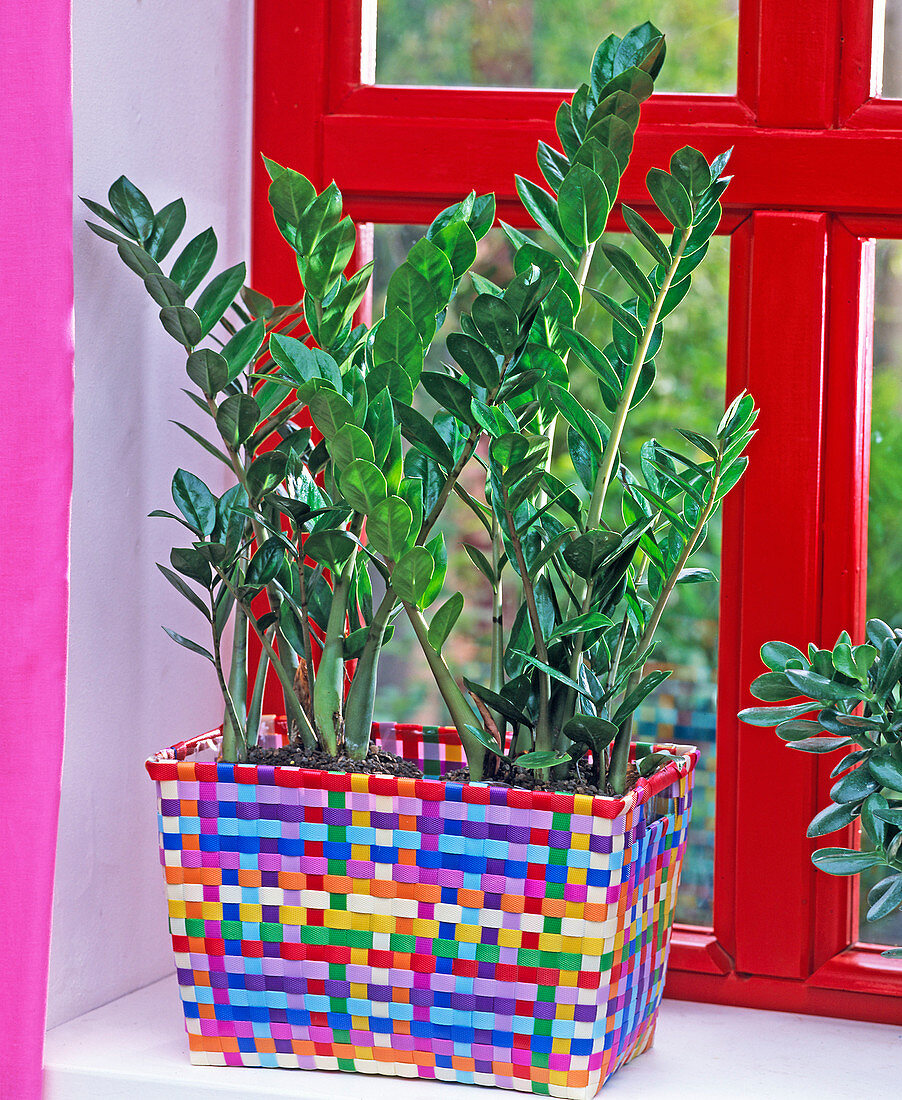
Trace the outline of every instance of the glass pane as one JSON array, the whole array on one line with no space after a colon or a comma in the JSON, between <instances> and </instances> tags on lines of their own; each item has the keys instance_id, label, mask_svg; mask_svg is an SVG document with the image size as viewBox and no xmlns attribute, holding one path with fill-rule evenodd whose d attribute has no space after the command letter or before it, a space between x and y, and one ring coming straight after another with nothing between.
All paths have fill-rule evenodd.
<instances>
[{"instance_id":1,"label":"glass pane","mask_svg":"<svg viewBox=\"0 0 902 1100\"><path fill-rule=\"evenodd\" d=\"M455 0L378 0L377 21L376 79L378 83L412 85L487 86L571 89L586 80L593 48L611 32L623 33L646 18L631 0L614 0L603 5L594 0ZM658 81L658 90L733 94L736 88L738 0L657 0L653 21L668 37L668 57Z\"/></svg>"},{"instance_id":2,"label":"glass pane","mask_svg":"<svg viewBox=\"0 0 902 1100\"><path fill-rule=\"evenodd\" d=\"M876 0L874 12L875 31L873 56L875 64L882 69L878 75L878 94L887 98L902 98L902 0L885 0L885 12L881 20L882 0Z\"/></svg>"},{"instance_id":3,"label":"glass pane","mask_svg":"<svg viewBox=\"0 0 902 1100\"><path fill-rule=\"evenodd\" d=\"M703 751L696 780L691 834L676 919L685 923L712 923L716 668L718 593L716 584L679 585L665 615L657 659L676 666L676 672L639 711L638 738L696 745ZM666 445L686 446L678 434L660 429L663 422L710 434L724 402L729 256L729 238L714 237L706 261L696 270L691 294L667 322L667 336L656 359L659 379L651 396L634 410L631 436L624 445L634 460L641 442L653 435ZM489 551L485 532L466 507L457 501L457 508L449 506L442 524L449 552L448 590L463 590L468 596L460 628L445 650L456 673L487 682L490 647L491 595L461 546L467 541ZM381 666L376 719L437 724L448 720L420 651L405 621L398 619L396 638ZM379 225L375 226L374 316L381 310L388 276L423 230L417 226ZM476 271L503 286L512 276L511 251L502 231L494 229L480 242ZM579 324L602 347L610 338L610 321L602 309L589 305ZM588 406L604 413L594 375L574 369L571 386ZM706 549L695 562L718 572L720 553L720 522L711 531ZM474 292L466 278L446 320L446 332L458 326L459 311L468 309ZM555 449L559 477L573 479L564 439ZM589 284L597 286L604 279L607 263L599 249ZM473 463L471 491L481 498L481 470ZM443 359L440 339L432 346L433 367ZM627 237L618 242L632 252L636 242ZM635 258L647 267L649 262L635 250ZM510 623L513 611L505 607L505 621Z\"/></svg>"},{"instance_id":4,"label":"glass pane","mask_svg":"<svg viewBox=\"0 0 902 1100\"><path fill-rule=\"evenodd\" d=\"M895 627L902 627L902 571L898 568L902 557L902 489L898 477L902 456L902 240L877 241L876 270L868 529L867 616L882 619ZM902 911L898 911L876 924L866 923L867 891L887 874L886 869L876 868L862 874L860 888L860 940L902 946Z\"/></svg>"}]
</instances>

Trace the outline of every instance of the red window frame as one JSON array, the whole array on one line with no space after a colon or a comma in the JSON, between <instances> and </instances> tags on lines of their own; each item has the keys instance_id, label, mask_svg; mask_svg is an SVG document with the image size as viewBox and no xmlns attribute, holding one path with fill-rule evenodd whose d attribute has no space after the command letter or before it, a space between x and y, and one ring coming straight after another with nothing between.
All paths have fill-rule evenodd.
<instances>
[{"instance_id":1,"label":"red window frame","mask_svg":"<svg viewBox=\"0 0 902 1100\"><path fill-rule=\"evenodd\" d=\"M713 928L680 927L675 932L666 992L679 998L891 1022L902 1019L902 971L872 946L857 944L857 883L815 872L804 830L824 802L831 762L788 752L771 731L739 726L735 713L750 701L745 687L761 669L758 648L770 638L831 643L841 629L863 633L866 550L870 367L874 237L901 237L902 102L875 99L870 75L872 0L740 0L737 95L656 95L645 108L621 197L656 221L643 181L650 165L666 165L674 149L690 143L711 156L733 145L734 182L727 193L722 231L731 234L727 391L749 388L762 408L749 474L725 509L721 592ZM558 91L378 86L371 83L373 0L263 0L256 6L255 149L305 172L319 188L335 178L357 222L424 223L468 188L496 192L500 217L526 227L512 184L515 171L535 178L536 138L554 139L552 120ZM297 271L274 230L266 198L268 180L259 159L254 168L253 271L255 285L288 301L297 291ZM616 211L609 228L623 228Z\"/></svg>"}]
</instances>

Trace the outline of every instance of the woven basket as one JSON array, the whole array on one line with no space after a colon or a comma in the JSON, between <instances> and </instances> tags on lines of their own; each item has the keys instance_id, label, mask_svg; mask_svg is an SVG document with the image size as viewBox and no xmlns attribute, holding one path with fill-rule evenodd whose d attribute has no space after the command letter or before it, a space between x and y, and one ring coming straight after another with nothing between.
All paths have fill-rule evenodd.
<instances>
[{"instance_id":1,"label":"woven basket","mask_svg":"<svg viewBox=\"0 0 902 1100\"><path fill-rule=\"evenodd\" d=\"M651 1045L662 988L689 814L696 750L674 745L683 756L620 799L543 793L437 780L461 763L455 731L382 724L375 729L382 746L416 761L435 779L417 780L214 762L219 735L211 733L158 753L145 765L158 788L161 855L167 886L171 932L193 1064L345 1070L491 1085L566 1098L590 1098L613 1071ZM284 722L269 722L270 743L284 739Z\"/></svg>"}]
</instances>

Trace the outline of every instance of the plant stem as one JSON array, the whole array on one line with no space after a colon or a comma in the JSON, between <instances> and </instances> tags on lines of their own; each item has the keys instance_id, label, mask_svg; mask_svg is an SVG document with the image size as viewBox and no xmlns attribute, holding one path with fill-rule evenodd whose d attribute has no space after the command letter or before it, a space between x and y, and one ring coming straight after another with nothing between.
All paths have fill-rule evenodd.
<instances>
[{"instance_id":1,"label":"plant stem","mask_svg":"<svg viewBox=\"0 0 902 1100\"><path fill-rule=\"evenodd\" d=\"M492 517L492 564L495 580L492 591L492 616L490 686L492 691L500 693L503 683L503 648L504 644L503 625L503 594L500 564L502 555L502 539L497 517L493 510ZM496 716L496 721L502 729L500 716Z\"/></svg>"},{"instance_id":2,"label":"plant stem","mask_svg":"<svg viewBox=\"0 0 902 1100\"><path fill-rule=\"evenodd\" d=\"M466 729L467 725L477 725L480 721L464 696L443 659L428 642L428 628L422 615L416 607L402 602L437 685L454 723L464 748L472 781L481 781L484 773L485 748Z\"/></svg>"},{"instance_id":3,"label":"plant stem","mask_svg":"<svg viewBox=\"0 0 902 1100\"><path fill-rule=\"evenodd\" d=\"M378 660L388 622L395 603L394 595L389 589L382 600L369 626L365 644L359 657L347 696L345 712L345 741L348 753L354 758L361 759L366 756L372 724L377 680Z\"/></svg>"},{"instance_id":4,"label":"plant stem","mask_svg":"<svg viewBox=\"0 0 902 1100\"><path fill-rule=\"evenodd\" d=\"M324 745L332 755L336 755L344 735L343 700L344 678L344 664L343 647L348 603L357 554L356 545L334 585L332 599L313 697L313 709L315 721ZM357 514L351 526L353 531L356 524L358 535L363 517Z\"/></svg>"},{"instance_id":5,"label":"plant stem","mask_svg":"<svg viewBox=\"0 0 902 1100\"><path fill-rule=\"evenodd\" d=\"M247 621L243 609L236 607L228 685L229 693L232 700L232 708L227 707L224 715L222 749L223 759L229 762L246 759L248 736L246 728L241 724L234 726L232 722L231 709L243 715L247 707Z\"/></svg>"},{"instance_id":6,"label":"plant stem","mask_svg":"<svg viewBox=\"0 0 902 1100\"><path fill-rule=\"evenodd\" d=\"M266 675L269 659L265 650L261 650L257 668L250 702L248 707L247 728L247 743L249 748L255 746L258 740Z\"/></svg>"},{"instance_id":7,"label":"plant stem","mask_svg":"<svg viewBox=\"0 0 902 1100\"><path fill-rule=\"evenodd\" d=\"M680 241L665 275L662 285L655 298L617 408L609 437L603 451L601 464L597 475L589 508L586 529L590 532L598 527L633 397L661 310L689 238L691 227L682 231ZM569 669L571 679L577 680L586 635L582 632L575 636ZM590 609L595 588L592 580L587 580L584 584L580 613L585 615ZM569 715L575 700L575 693L569 688L567 711Z\"/></svg>"},{"instance_id":8,"label":"plant stem","mask_svg":"<svg viewBox=\"0 0 902 1100\"><path fill-rule=\"evenodd\" d=\"M218 632L214 631L213 644L214 665L231 726L232 744L225 745L226 729L224 723L222 750L223 759L229 762L242 762L246 757L246 745L242 732L242 727L230 692L224 676L221 658L221 639Z\"/></svg>"}]
</instances>

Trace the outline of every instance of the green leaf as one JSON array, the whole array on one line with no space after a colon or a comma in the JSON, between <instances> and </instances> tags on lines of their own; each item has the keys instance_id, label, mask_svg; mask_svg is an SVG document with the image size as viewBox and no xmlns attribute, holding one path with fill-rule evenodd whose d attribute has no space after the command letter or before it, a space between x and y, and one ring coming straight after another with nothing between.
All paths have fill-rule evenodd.
<instances>
[{"instance_id":1,"label":"green leaf","mask_svg":"<svg viewBox=\"0 0 902 1100\"><path fill-rule=\"evenodd\" d=\"M372 443L365 431L351 423L344 425L333 435L328 444L330 453L336 466L342 471L356 460L364 460L369 463L375 463L375 456Z\"/></svg>"},{"instance_id":2,"label":"green leaf","mask_svg":"<svg viewBox=\"0 0 902 1100\"><path fill-rule=\"evenodd\" d=\"M295 246L302 256L309 256L323 235L337 225L341 217L342 207L342 196L333 181L316 197L299 218L297 229L297 242Z\"/></svg>"},{"instance_id":3,"label":"green leaf","mask_svg":"<svg viewBox=\"0 0 902 1100\"><path fill-rule=\"evenodd\" d=\"M350 217L344 217L334 226L322 235L311 252L303 273L305 289L313 298L322 300L350 262L356 242L356 228Z\"/></svg>"},{"instance_id":4,"label":"green leaf","mask_svg":"<svg viewBox=\"0 0 902 1100\"><path fill-rule=\"evenodd\" d=\"M784 642L775 641L766 643L762 647L760 653L763 663L772 670L783 671L789 662L799 662L800 666L806 670L809 666L808 658L796 647Z\"/></svg>"},{"instance_id":5,"label":"green leaf","mask_svg":"<svg viewBox=\"0 0 902 1100\"><path fill-rule=\"evenodd\" d=\"M549 643L576 633L582 633L606 628L612 626L612 620L608 617L597 612L587 612L561 623L551 632L546 640Z\"/></svg>"},{"instance_id":6,"label":"green leaf","mask_svg":"<svg viewBox=\"0 0 902 1100\"><path fill-rule=\"evenodd\" d=\"M460 221L449 224L437 230L430 239L446 256L451 267L454 279L459 280L469 269L477 256L477 242L475 236L466 223Z\"/></svg>"},{"instance_id":7,"label":"green leaf","mask_svg":"<svg viewBox=\"0 0 902 1100\"><path fill-rule=\"evenodd\" d=\"M144 249L130 241L123 240L118 243L117 250L120 257L127 266L139 275L143 280L148 274L162 275L161 270L156 262Z\"/></svg>"},{"instance_id":8,"label":"green leaf","mask_svg":"<svg viewBox=\"0 0 902 1100\"><path fill-rule=\"evenodd\" d=\"M478 340L466 334L453 332L447 336L447 347L449 352L467 376L487 390L493 390L498 384L500 377L499 369L495 356Z\"/></svg>"},{"instance_id":9,"label":"green leaf","mask_svg":"<svg viewBox=\"0 0 902 1100\"><path fill-rule=\"evenodd\" d=\"M306 556L316 561L325 563L333 572L337 572L344 563L349 559L357 544L355 539L349 534L342 530L313 531L304 542L303 550Z\"/></svg>"},{"instance_id":10,"label":"green leaf","mask_svg":"<svg viewBox=\"0 0 902 1100\"><path fill-rule=\"evenodd\" d=\"M565 419L588 445L597 458L601 459L603 449L600 435L594 422L572 394L558 385L552 383L547 386L548 392L555 406Z\"/></svg>"},{"instance_id":11,"label":"green leaf","mask_svg":"<svg viewBox=\"0 0 902 1100\"><path fill-rule=\"evenodd\" d=\"M464 606L464 598L461 592L456 592L436 610L428 629L427 638L430 645L436 652L440 653Z\"/></svg>"},{"instance_id":12,"label":"green leaf","mask_svg":"<svg viewBox=\"0 0 902 1100\"><path fill-rule=\"evenodd\" d=\"M677 584L689 584L704 583L712 581L716 582L718 578L712 571L702 568L684 568L677 578Z\"/></svg>"},{"instance_id":13,"label":"green leaf","mask_svg":"<svg viewBox=\"0 0 902 1100\"><path fill-rule=\"evenodd\" d=\"M534 751L525 753L517 757L515 762L518 767L529 769L537 769L550 768L571 761L570 753L559 751Z\"/></svg>"},{"instance_id":14,"label":"green leaf","mask_svg":"<svg viewBox=\"0 0 902 1100\"><path fill-rule=\"evenodd\" d=\"M355 510L368 515L387 495L386 479L382 473L372 462L357 458L344 468L341 475L341 485L342 493Z\"/></svg>"},{"instance_id":15,"label":"green leaf","mask_svg":"<svg viewBox=\"0 0 902 1100\"><path fill-rule=\"evenodd\" d=\"M415 386L422 370L424 354L424 345L416 326L400 308L396 307L387 311L384 317L375 328L372 346L373 365L394 362L400 364L411 378L411 381Z\"/></svg>"},{"instance_id":16,"label":"green leaf","mask_svg":"<svg viewBox=\"0 0 902 1100\"><path fill-rule=\"evenodd\" d=\"M532 729L534 724L525 713L508 698L495 692L489 688L464 677L462 682L468 691L479 698L500 715L514 725L524 725Z\"/></svg>"},{"instance_id":17,"label":"green leaf","mask_svg":"<svg viewBox=\"0 0 902 1100\"><path fill-rule=\"evenodd\" d=\"M517 314L507 302L491 295L482 294L475 299L471 308L471 318L490 349L496 353L508 356L516 349L519 338L519 320Z\"/></svg>"},{"instance_id":18,"label":"green leaf","mask_svg":"<svg viewBox=\"0 0 902 1100\"><path fill-rule=\"evenodd\" d=\"M242 262L218 274L205 288L195 304L195 311L200 319L202 335L208 334L234 300L244 283L246 276L246 265Z\"/></svg>"},{"instance_id":19,"label":"green leaf","mask_svg":"<svg viewBox=\"0 0 902 1100\"><path fill-rule=\"evenodd\" d=\"M316 197L316 191L312 183L299 173L290 169L281 168L269 187L268 198L275 214L290 226L297 228L303 215ZM291 244L295 244L294 240L289 239ZM274 163L268 162L267 166Z\"/></svg>"},{"instance_id":20,"label":"green leaf","mask_svg":"<svg viewBox=\"0 0 902 1100\"><path fill-rule=\"evenodd\" d=\"M815 708L814 704L808 703L802 703L789 706L750 708L740 711L738 717L747 724L762 727L775 726L783 722L799 717Z\"/></svg>"},{"instance_id":21,"label":"green leaf","mask_svg":"<svg viewBox=\"0 0 902 1100\"><path fill-rule=\"evenodd\" d=\"M185 302L184 294L178 285L163 275L152 272L144 276L144 282L149 294L159 306L183 306Z\"/></svg>"},{"instance_id":22,"label":"green leaf","mask_svg":"<svg viewBox=\"0 0 902 1100\"><path fill-rule=\"evenodd\" d=\"M256 429L260 416L259 406L253 398L244 394L234 394L224 400L217 410L216 417L217 428L228 445L234 448L249 439Z\"/></svg>"},{"instance_id":23,"label":"green leaf","mask_svg":"<svg viewBox=\"0 0 902 1100\"><path fill-rule=\"evenodd\" d=\"M678 229L687 229L692 223L692 205L688 194L680 181L661 169L651 168L646 177L646 185L653 200L665 217Z\"/></svg>"},{"instance_id":24,"label":"green leaf","mask_svg":"<svg viewBox=\"0 0 902 1100\"><path fill-rule=\"evenodd\" d=\"M821 870L832 875L850 875L857 874L867 869L884 863L881 853L857 851L843 848L826 848L815 851L812 856L812 862Z\"/></svg>"},{"instance_id":25,"label":"green leaf","mask_svg":"<svg viewBox=\"0 0 902 1100\"><path fill-rule=\"evenodd\" d=\"M777 702L798 698L800 692L796 687L783 673L774 671L759 676L752 683L750 689L752 695L765 702Z\"/></svg>"},{"instance_id":26,"label":"green leaf","mask_svg":"<svg viewBox=\"0 0 902 1100\"><path fill-rule=\"evenodd\" d=\"M896 874L885 879L872 890L868 899L871 903L866 915L866 919L871 922L883 919L902 904L902 874Z\"/></svg>"},{"instance_id":27,"label":"green leaf","mask_svg":"<svg viewBox=\"0 0 902 1100\"><path fill-rule=\"evenodd\" d=\"M211 396L224 389L228 382L228 364L225 358L214 350L205 348L194 352L187 359L186 370L190 378L206 395Z\"/></svg>"},{"instance_id":28,"label":"green leaf","mask_svg":"<svg viewBox=\"0 0 902 1100\"><path fill-rule=\"evenodd\" d=\"M524 206L537 225L547 233L575 263L577 259L573 246L568 240L561 224L557 209L557 203L552 195L534 183L518 175L515 179L518 194Z\"/></svg>"},{"instance_id":29,"label":"green leaf","mask_svg":"<svg viewBox=\"0 0 902 1100\"><path fill-rule=\"evenodd\" d=\"M413 408L395 400L393 405L396 418L406 439L421 449L446 469L450 470L454 465L454 457L447 445L430 422L423 415Z\"/></svg>"},{"instance_id":30,"label":"green leaf","mask_svg":"<svg viewBox=\"0 0 902 1100\"><path fill-rule=\"evenodd\" d=\"M224 346L222 354L228 363L228 372L229 380L236 378L255 358L263 342L265 334L265 321L261 318L257 318L237 331Z\"/></svg>"},{"instance_id":31,"label":"green leaf","mask_svg":"<svg viewBox=\"0 0 902 1100\"><path fill-rule=\"evenodd\" d=\"M180 198L168 204L157 213L154 218L153 228L146 242L146 247L149 254L158 262L162 261L168 254L184 228L186 217L186 210L184 200Z\"/></svg>"},{"instance_id":32,"label":"green leaf","mask_svg":"<svg viewBox=\"0 0 902 1100\"><path fill-rule=\"evenodd\" d=\"M175 642L194 653L204 657L212 663L215 663L214 657L207 649L177 633L164 625L163 629Z\"/></svg>"},{"instance_id":33,"label":"green leaf","mask_svg":"<svg viewBox=\"0 0 902 1100\"><path fill-rule=\"evenodd\" d=\"M850 738L830 737L822 737L818 736L789 742L786 747L812 753L823 754L849 745L853 743Z\"/></svg>"},{"instance_id":34,"label":"green leaf","mask_svg":"<svg viewBox=\"0 0 902 1100\"><path fill-rule=\"evenodd\" d=\"M575 164L570 170L561 185L558 197L558 211L561 225L569 240L580 248L585 248L600 237L604 230L611 204L604 182L592 169L582 164Z\"/></svg>"},{"instance_id":35,"label":"green leaf","mask_svg":"<svg viewBox=\"0 0 902 1100\"><path fill-rule=\"evenodd\" d=\"M660 237L643 217L639 213L623 203L621 207L624 220L632 233L654 259L666 268L671 264L672 258L668 247Z\"/></svg>"},{"instance_id":36,"label":"green leaf","mask_svg":"<svg viewBox=\"0 0 902 1100\"><path fill-rule=\"evenodd\" d=\"M435 563L429 551L424 546L414 546L399 559L392 573L391 582L395 591L403 602L419 605L431 581L435 568Z\"/></svg>"},{"instance_id":37,"label":"green leaf","mask_svg":"<svg viewBox=\"0 0 902 1100\"><path fill-rule=\"evenodd\" d=\"M453 270L448 258L435 242L422 237L412 246L407 255L406 262L423 276L429 284L439 307L448 302L451 296L455 278Z\"/></svg>"},{"instance_id":38,"label":"green leaf","mask_svg":"<svg viewBox=\"0 0 902 1100\"><path fill-rule=\"evenodd\" d=\"M436 297L428 280L412 266L405 262L398 267L389 280L385 305L386 313L395 308L399 309L412 321L423 340L424 344L428 344L434 336L436 327L435 317L438 307Z\"/></svg>"},{"instance_id":39,"label":"green leaf","mask_svg":"<svg viewBox=\"0 0 902 1100\"><path fill-rule=\"evenodd\" d=\"M344 425L354 423L354 415L352 405L342 396L333 390L327 389L320 389L309 399L309 411L315 425L327 440L331 440Z\"/></svg>"},{"instance_id":40,"label":"green leaf","mask_svg":"<svg viewBox=\"0 0 902 1100\"><path fill-rule=\"evenodd\" d=\"M157 567L175 589L188 600L201 612L208 621L210 621L210 610L200 598L178 575L168 568L157 563Z\"/></svg>"},{"instance_id":41,"label":"green leaf","mask_svg":"<svg viewBox=\"0 0 902 1100\"><path fill-rule=\"evenodd\" d=\"M612 722L619 727L641 704L644 699L672 674L672 670L654 670L646 675L639 683L626 697L612 717Z\"/></svg>"},{"instance_id":42,"label":"green leaf","mask_svg":"<svg viewBox=\"0 0 902 1100\"><path fill-rule=\"evenodd\" d=\"M518 649L512 649L511 652L542 672L582 695L591 699L591 694L578 684L574 680L557 669Z\"/></svg>"},{"instance_id":43,"label":"green leaf","mask_svg":"<svg viewBox=\"0 0 902 1100\"><path fill-rule=\"evenodd\" d=\"M477 547L464 542L463 547L469 557L474 564L486 578L494 590L497 584L493 568L491 564L483 553Z\"/></svg>"},{"instance_id":44,"label":"green leaf","mask_svg":"<svg viewBox=\"0 0 902 1100\"><path fill-rule=\"evenodd\" d=\"M209 535L213 530L216 520L216 498L202 480L190 472L179 468L173 478L171 488L172 498L178 509L194 531L203 536Z\"/></svg>"},{"instance_id":45,"label":"green leaf","mask_svg":"<svg viewBox=\"0 0 902 1100\"><path fill-rule=\"evenodd\" d=\"M496 755L502 756L503 752L497 741L489 734L480 727L467 724L465 728L482 746Z\"/></svg>"},{"instance_id":46,"label":"green leaf","mask_svg":"<svg viewBox=\"0 0 902 1100\"><path fill-rule=\"evenodd\" d=\"M367 534L370 545L390 561L396 561L404 554L413 522L413 514L408 504L400 496L390 495L383 500L369 513L367 521Z\"/></svg>"},{"instance_id":47,"label":"green leaf","mask_svg":"<svg viewBox=\"0 0 902 1100\"><path fill-rule=\"evenodd\" d=\"M285 556L285 547L280 538L274 536L265 541L257 550L249 562L245 577L245 584L249 586L263 586L273 580L282 566Z\"/></svg>"},{"instance_id":48,"label":"green leaf","mask_svg":"<svg viewBox=\"0 0 902 1100\"><path fill-rule=\"evenodd\" d=\"M108 199L112 208L119 220L132 236L144 243L153 231L154 216L152 208L145 195L123 175L118 178L109 189Z\"/></svg>"},{"instance_id":49,"label":"green leaf","mask_svg":"<svg viewBox=\"0 0 902 1100\"><path fill-rule=\"evenodd\" d=\"M470 394L466 386L449 375L425 370L419 380L428 394L441 406L469 427L474 426L475 420L471 407Z\"/></svg>"},{"instance_id":50,"label":"green leaf","mask_svg":"<svg viewBox=\"0 0 902 1100\"><path fill-rule=\"evenodd\" d=\"M611 743L618 733L618 726L608 720L593 716L578 714L569 720L562 729L563 736L578 744L588 745L597 756Z\"/></svg>"},{"instance_id":51,"label":"green leaf","mask_svg":"<svg viewBox=\"0 0 902 1100\"><path fill-rule=\"evenodd\" d=\"M861 801L878 789L879 784L870 774L867 767L859 765L836 782L830 790L830 798L836 803L856 803Z\"/></svg>"},{"instance_id":52,"label":"green leaf","mask_svg":"<svg viewBox=\"0 0 902 1100\"><path fill-rule=\"evenodd\" d=\"M696 149L686 146L674 153L671 158L670 165L671 176L680 183L691 199L698 199L708 190L712 182L711 171L703 155Z\"/></svg>"},{"instance_id":53,"label":"green leaf","mask_svg":"<svg viewBox=\"0 0 902 1100\"><path fill-rule=\"evenodd\" d=\"M202 555L192 548L173 548L170 552L170 562L177 571L201 584L207 589L211 589L212 579L210 565Z\"/></svg>"},{"instance_id":54,"label":"green leaf","mask_svg":"<svg viewBox=\"0 0 902 1100\"><path fill-rule=\"evenodd\" d=\"M170 278L181 286L186 297L190 296L210 270L215 259L218 245L213 228L208 228L191 240L177 258L171 271Z\"/></svg>"},{"instance_id":55,"label":"green leaf","mask_svg":"<svg viewBox=\"0 0 902 1100\"><path fill-rule=\"evenodd\" d=\"M647 777L653 774L667 763L672 762L674 758L670 753L662 752L653 752L641 758L638 763L638 770L641 777Z\"/></svg>"},{"instance_id":56,"label":"green leaf","mask_svg":"<svg viewBox=\"0 0 902 1100\"><path fill-rule=\"evenodd\" d=\"M810 838L825 835L847 826L858 816L858 804L850 803L848 804L832 805L819 812L812 820L808 827L806 835Z\"/></svg>"},{"instance_id":57,"label":"green leaf","mask_svg":"<svg viewBox=\"0 0 902 1100\"><path fill-rule=\"evenodd\" d=\"M607 115L591 126L588 135L588 140L595 140L610 150L617 162L621 173L626 169L633 144L633 132L629 125L616 115Z\"/></svg>"},{"instance_id":58,"label":"green leaf","mask_svg":"<svg viewBox=\"0 0 902 1100\"><path fill-rule=\"evenodd\" d=\"M804 694L823 702L849 701L853 700L857 701L861 699L861 690L859 686L848 686L811 671L800 669L786 668L785 674L793 685L799 689L800 694Z\"/></svg>"},{"instance_id":59,"label":"green leaf","mask_svg":"<svg viewBox=\"0 0 902 1100\"><path fill-rule=\"evenodd\" d=\"M200 320L197 315L192 309L182 306L165 306L160 311L160 318L165 330L188 350L197 345L203 337Z\"/></svg>"},{"instance_id":60,"label":"green leaf","mask_svg":"<svg viewBox=\"0 0 902 1100\"><path fill-rule=\"evenodd\" d=\"M252 499L258 500L278 486L285 477L288 457L283 451L273 450L264 453L255 459L249 467L246 475L248 486Z\"/></svg>"},{"instance_id":61,"label":"green leaf","mask_svg":"<svg viewBox=\"0 0 902 1100\"><path fill-rule=\"evenodd\" d=\"M615 269L638 295L650 304L654 302L656 295L653 287L636 263L625 251L617 246L603 241L602 249L606 257Z\"/></svg>"},{"instance_id":62,"label":"green leaf","mask_svg":"<svg viewBox=\"0 0 902 1100\"><path fill-rule=\"evenodd\" d=\"M902 791L902 765L886 749L883 753L871 755L867 766L872 776L884 787L894 791Z\"/></svg>"}]
</instances>

